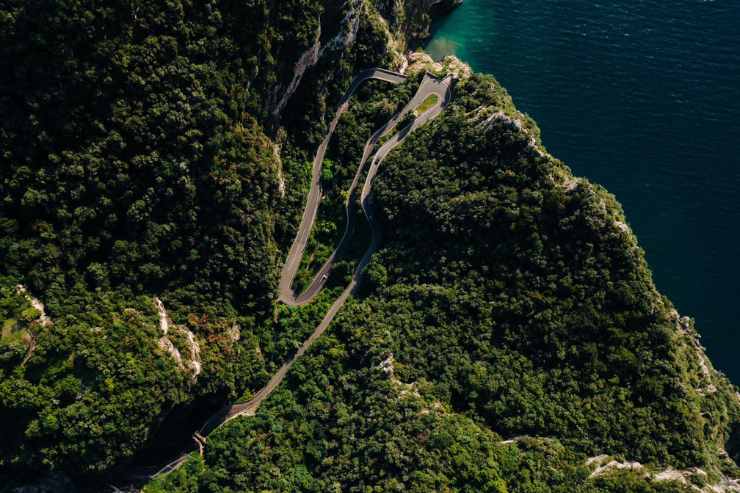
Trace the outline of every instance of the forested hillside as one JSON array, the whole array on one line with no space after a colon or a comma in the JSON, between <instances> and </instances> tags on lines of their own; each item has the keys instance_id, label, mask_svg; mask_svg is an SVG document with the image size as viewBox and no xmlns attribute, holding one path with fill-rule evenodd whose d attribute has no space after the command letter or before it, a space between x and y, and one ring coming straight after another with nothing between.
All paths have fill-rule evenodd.
<instances>
[{"instance_id":1,"label":"forested hillside","mask_svg":"<svg viewBox=\"0 0 740 493\"><path fill-rule=\"evenodd\" d=\"M721 484L739 472L724 450L732 429L738 426L740 406L735 389L722 377L707 368L689 320L682 319L654 287L643 255L615 199L598 186L573 177L565 166L542 150L536 125L515 110L508 95L491 77L475 75L457 82L454 103L439 120L418 131L385 162L374 193L384 216L384 246L371 263L361 293L336 319L331 330L291 372L286 382L254 417L241 419L212 434L203 459L194 458L182 469L148 486L144 491L345 491L630 492L687 491ZM338 133L354 129L355 116L349 115Z\"/></svg>"},{"instance_id":2,"label":"forested hillside","mask_svg":"<svg viewBox=\"0 0 740 493\"><path fill-rule=\"evenodd\" d=\"M352 76L365 67L408 68L408 81L393 88L379 80L365 83L351 101L328 148L322 179L324 198L298 283L306 283L332 250L344 226L344 202L366 139L412 97L424 71L456 77L453 102L437 119L417 130L383 162L373 193L384 235L360 286L324 334L253 417L236 418L209 436L202 458L195 452L183 467L144 486L147 492L307 491L686 492L715 485L728 492L740 474L740 393L704 356L692 320L680 316L654 286L642 252L614 196L575 176L543 148L536 124L517 111L505 90L490 76L475 74L455 59L436 65L420 54L404 57L404 50L428 30L433 1L256 1L120 0L96 4L10 0L0 10L0 491L100 491L103 484L129 485L129 473L144 465L164 465L223 402L249 399L300 346L347 283L371 236L362 223L319 298L305 307L286 307L275 300L277 277L304 207L313 155Z\"/></svg>"},{"instance_id":3,"label":"forested hillside","mask_svg":"<svg viewBox=\"0 0 740 493\"><path fill-rule=\"evenodd\" d=\"M59 0L52 2L10 1L0 6L0 244L3 336L0 342L0 473L21 479L27 473L61 472L75 476L104 473L128 460L150 442L165 417L184 424L204 417L193 413L193 401L209 407L259 385L270 371L271 353L261 351L258 333L269 347L283 347L285 335L272 326L273 290L285 240L292 234L306 187L305 165L323 123L323 114L362 60L374 65L386 56L386 42L365 4L325 5L320 1L264 2L117 1L94 4ZM312 63L341 69L308 73L300 86L300 62L319 45L322 51ZM27 302L31 295L43 300L51 324L40 324Z\"/></svg>"}]
</instances>

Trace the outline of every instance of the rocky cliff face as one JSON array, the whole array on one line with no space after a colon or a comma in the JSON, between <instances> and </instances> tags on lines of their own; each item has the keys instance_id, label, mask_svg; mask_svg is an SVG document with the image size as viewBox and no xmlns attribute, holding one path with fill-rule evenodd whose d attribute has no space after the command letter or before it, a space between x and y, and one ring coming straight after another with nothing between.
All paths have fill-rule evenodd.
<instances>
[{"instance_id":1,"label":"rocky cliff face","mask_svg":"<svg viewBox=\"0 0 740 493\"><path fill-rule=\"evenodd\" d=\"M373 0L374 4L383 17L388 20L390 30L405 48L412 48L429 36L433 16L443 15L460 4L463 0Z\"/></svg>"}]
</instances>

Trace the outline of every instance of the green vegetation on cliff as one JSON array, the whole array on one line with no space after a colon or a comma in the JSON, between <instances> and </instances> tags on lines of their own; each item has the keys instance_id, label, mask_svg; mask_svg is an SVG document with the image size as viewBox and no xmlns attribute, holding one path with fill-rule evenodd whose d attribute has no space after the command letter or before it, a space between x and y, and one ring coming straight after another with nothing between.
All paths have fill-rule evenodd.
<instances>
[{"instance_id":1,"label":"green vegetation on cliff","mask_svg":"<svg viewBox=\"0 0 740 493\"><path fill-rule=\"evenodd\" d=\"M0 321L0 491L54 473L94 485L153 445L160 429L176 428L186 441L203 408L253 395L310 334L342 287L369 239L367 225L359 225L352 245L323 293L309 306L291 309L273 302L277 273L301 215L313 154L352 76L362 68L398 62L397 48L426 29L428 2L351 1L341 5L313 0L228 2L173 0L161 4L132 0L90 5L64 0L46 2L13 0L0 6ZM541 148L537 126L517 111L508 95L490 76L466 75L456 84L454 102L438 119L417 131L384 161L373 192L384 228L382 249L374 255L361 288L253 418L238 418L209 436L204 456L146 486L148 492L313 491L660 492L689 490L687 484L649 479L664 468L705 468L685 476L700 486L717 483L723 474L736 478L740 415L737 390L713 369L697 343L695 329L656 291L643 255L615 199L599 187L572 177L568 169ZM343 229L345 194L368 136L410 98L421 76L394 88L371 81L356 94L329 147L323 181L325 200L303 273L304 282L333 248ZM647 465L640 470L601 469L586 458L603 454ZM46 319L33 305L33 295L44 301ZM439 69L466 73L453 63Z\"/></svg>"},{"instance_id":2,"label":"green vegetation on cliff","mask_svg":"<svg viewBox=\"0 0 740 493\"><path fill-rule=\"evenodd\" d=\"M75 476L104 473L128 460L150 442L166 416L185 415L194 400L212 404L259 387L302 333L272 322L274 285L282 255L280 247L292 233L307 183L294 164L306 162L321 131L323 113L341 94L361 60L378 64L385 55L386 42L372 18L345 7L304 0L281 2L168 1L162 4L126 0L94 5L70 1L11 1L0 5L0 284L3 336L0 342L0 423L0 477L18 479L29 473L61 472ZM316 44L318 33L324 50L315 70L307 70L295 96L290 98L297 61ZM16 283L44 301L52 325L38 324L26 298L16 292ZM161 330L154 296L161 298L172 326L168 335ZM268 134L287 135L281 154ZM286 116L280 130L277 112L282 99ZM355 39L351 47L340 43L349 30ZM280 190L281 173L289 190Z\"/></svg>"},{"instance_id":3,"label":"green vegetation on cliff","mask_svg":"<svg viewBox=\"0 0 740 493\"><path fill-rule=\"evenodd\" d=\"M360 295L343 309L329 331L291 371L287 379L253 418L240 418L211 435L203 458L147 486L146 492L197 491L320 491L661 492L692 491L679 481L654 481L649 478L668 468L703 467L709 475L686 473L687 480L701 486L719 482L723 473L736 476L738 471L722 452L733 422L738 423L740 407L731 385L716 373L701 374L702 354L696 351L693 330L656 291L643 257L616 201L599 187L573 178L564 166L539 148L536 128L515 111L507 94L491 77L475 76L457 85L454 103L437 121L420 130L386 160L374 191L385 220L384 246L373 259ZM603 453L646 464L638 469L606 469L590 477L601 462L586 460Z\"/></svg>"}]
</instances>

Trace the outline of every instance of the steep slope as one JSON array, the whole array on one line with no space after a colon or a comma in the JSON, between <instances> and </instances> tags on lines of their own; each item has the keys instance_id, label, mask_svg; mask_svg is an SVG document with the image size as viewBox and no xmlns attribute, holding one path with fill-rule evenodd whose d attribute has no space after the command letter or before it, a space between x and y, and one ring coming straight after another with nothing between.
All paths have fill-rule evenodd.
<instances>
[{"instance_id":1,"label":"steep slope","mask_svg":"<svg viewBox=\"0 0 740 493\"><path fill-rule=\"evenodd\" d=\"M181 429L199 425L208 409L261 384L292 343L290 331L274 325L272 299L286 238L292 233L307 181L304 164L324 124L323 117L360 61L379 62L385 57L388 38L362 1L336 5L317 1L267 2L112 2L99 5L13 1L0 6L0 148L0 242L3 336L0 342L0 478L18 480L50 472L95 478L130 460L144 448L172 438L156 438L161 426L177 435ZM15 286L21 284L45 305L53 326L35 320Z\"/></svg>"},{"instance_id":2,"label":"steep slope","mask_svg":"<svg viewBox=\"0 0 740 493\"><path fill-rule=\"evenodd\" d=\"M53 491L126 483L119 469L131 463L161 466L223 401L247 401L309 336L342 291L371 237L362 224L321 294L306 307L289 308L274 301L278 271L297 229L309 185L311 160L353 75L371 65L407 70L408 82L390 89L375 81L357 91L330 144L321 186L326 198L301 276L309 278L340 230L346 191L368 136L411 98L424 70L457 77L453 103L436 121L416 131L383 162L373 193L384 242L367 269L366 280L315 345L301 357L254 417L237 418L207 438L202 459L196 454L180 469L149 484L145 491L488 491L497 492L737 491L740 394L706 359L691 321L679 316L655 288L642 253L615 199L599 187L577 178L541 146L537 126L515 110L509 95L490 77L475 74L455 59L436 65L420 54L403 55L403 49L427 31L434 2L350 0L342 3L314 1L176 2L129 1L82 7L78 2L11 2L0 8L0 145L0 319L0 490L10 490L49 475Z\"/></svg>"},{"instance_id":3,"label":"steep slope","mask_svg":"<svg viewBox=\"0 0 740 493\"><path fill-rule=\"evenodd\" d=\"M644 256L615 199L599 187L576 177L541 146L537 126L516 110L506 92L489 76L477 75L452 58L436 65L416 53L408 71L426 70L459 75L453 102L440 119L419 130L387 158L377 179L375 197L385 225L383 249L372 260L362 292L341 311L330 330L293 368L282 385L254 416L235 420L210 437L202 458L194 457L185 467L148 485L144 491L482 491L499 492L738 491L731 436L740 421L740 398L735 387L709 365L689 319L680 317L653 284Z\"/></svg>"}]
</instances>

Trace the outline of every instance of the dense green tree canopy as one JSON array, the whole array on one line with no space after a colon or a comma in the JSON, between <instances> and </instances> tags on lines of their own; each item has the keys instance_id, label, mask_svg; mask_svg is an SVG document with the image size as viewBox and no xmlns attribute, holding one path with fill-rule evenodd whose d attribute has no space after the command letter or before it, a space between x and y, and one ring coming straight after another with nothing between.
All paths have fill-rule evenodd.
<instances>
[{"instance_id":1,"label":"dense green tree canopy","mask_svg":"<svg viewBox=\"0 0 740 493\"><path fill-rule=\"evenodd\" d=\"M727 380L711 377L720 390L705 394L691 327L678 320L669 302L657 293L643 257L616 201L601 188L572 178L567 168L540 149L537 128L514 110L506 93L489 77L475 76L456 87L455 102L439 120L420 130L386 160L376 186L376 199L384 217L384 245L372 261L358 299L344 307L328 334L292 369L286 381L253 418L241 418L212 435L204 457L146 487L148 492L299 491L688 492L691 487L678 482L649 480L666 467L687 468L698 465L714 471L710 477L692 477L699 487L717 481L720 470L732 475L738 471L718 453L717 437L728 438L728 425L738 420L738 406ZM597 465L586 466L587 458L601 453L643 462L645 469L607 472L590 478ZM356 110L343 121L337 140L343 142L343 132L357 132Z\"/></svg>"},{"instance_id":2,"label":"dense green tree canopy","mask_svg":"<svg viewBox=\"0 0 740 493\"><path fill-rule=\"evenodd\" d=\"M404 48L429 28L428 2L284 0L196 0L79 2L74 0L10 0L0 3L0 481L0 492L45 478L94 489L120 479L127 466L171 439L185 441L209 413L225 402L250 398L313 330L347 282L371 236L357 207L357 228L322 294L309 306L290 308L273 300L279 270L303 210L313 156L352 77L367 66L398 66ZM664 468L706 468L708 477L690 476L700 486L738 475L739 393L705 360L694 329L654 287L645 259L616 200L600 187L574 178L566 167L543 150L535 123L519 112L496 80L448 65L426 68L460 75L452 103L439 118L416 132L384 161L373 191L385 238L358 289L327 332L296 365L254 418L238 418L209 436L203 459L194 456L183 468L146 486L149 492L318 491L573 492L594 493L687 491L688 485L649 479ZM367 138L412 97L424 71L416 71L401 85L369 81L354 96L329 145L322 180L323 202L297 282L305 283L334 248L344 228L346 194ZM645 469L593 474L585 459L600 454L646 463Z\"/></svg>"}]
</instances>

